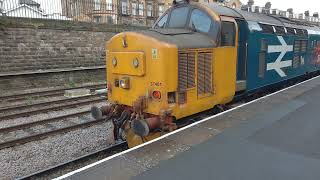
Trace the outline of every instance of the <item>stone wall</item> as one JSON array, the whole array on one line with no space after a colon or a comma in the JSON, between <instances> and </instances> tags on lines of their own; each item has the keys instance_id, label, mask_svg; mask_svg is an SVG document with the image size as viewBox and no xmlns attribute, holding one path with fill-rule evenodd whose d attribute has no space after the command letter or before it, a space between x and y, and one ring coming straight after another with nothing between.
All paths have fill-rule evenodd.
<instances>
[{"instance_id":1,"label":"stone wall","mask_svg":"<svg viewBox=\"0 0 320 180\"><path fill-rule=\"evenodd\" d=\"M92 67L90 66L101 66L105 65L104 58L105 60L105 49L104 51L105 42L112 37L116 33L108 32L73 31L42 29L20 28L6 28L4 31L0 32L0 63L1 61L0 72L2 73L45 70L61 68Z\"/></svg>"},{"instance_id":2,"label":"stone wall","mask_svg":"<svg viewBox=\"0 0 320 180\"><path fill-rule=\"evenodd\" d=\"M144 29L147 27L142 27L89 23L85 23L66 21L14 18L0 17L0 90L11 90L5 85L9 83L13 89L15 85L7 81L15 82L15 74L19 74L18 82L23 84L23 74L29 74L25 77L31 78L35 85L31 86L27 79L24 85L19 84L19 88L41 87L41 83L36 83L38 77L40 82L44 82L42 78L47 78L51 76L36 74L32 75L32 72L41 72L45 73L49 71L52 76L57 77L55 82L50 80L51 84L46 83L42 86L59 86L61 82L66 82L70 79L78 79L78 81L87 78L71 77L89 73L90 79L99 81L103 80L104 74L100 68L105 66L105 43L118 32ZM102 76L93 70L83 70L87 73L82 73L77 71L82 68L93 68L97 67L98 71L103 74ZM55 75L55 73L61 73L61 69L64 72L68 71L71 73L63 73L68 76ZM72 73L73 69L77 69L76 73ZM93 77L97 74L97 78Z\"/></svg>"},{"instance_id":3,"label":"stone wall","mask_svg":"<svg viewBox=\"0 0 320 180\"><path fill-rule=\"evenodd\" d=\"M123 26L89 23L80 23L64 21L19 19L5 18L7 19L0 18L0 42L0 74L5 73L11 73L25 71L33 71L63 68L90 67L95 66L101 66L105 65L105 43L108 40L118 32L128 30L134 30L143 28L144 27Z\"/></svg>"}]
</instances>

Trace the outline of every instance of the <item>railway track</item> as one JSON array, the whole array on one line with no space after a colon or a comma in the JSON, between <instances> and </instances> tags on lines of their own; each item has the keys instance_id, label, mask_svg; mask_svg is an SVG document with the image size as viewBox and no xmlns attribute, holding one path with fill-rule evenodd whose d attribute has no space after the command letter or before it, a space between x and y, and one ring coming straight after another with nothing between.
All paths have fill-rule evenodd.
<instances>
[{"instance_id":1,"label":"railway track","mask_svg":"<svg viewBox=\"0 0 320 180\"><path fill-rule=\"evenodd\" d=\"M0 130L0 134L4 134L13 132L21 130L25 131L31 128L39 126L47 125L54 122L62 122L67 125L62 127L58 128L54 126L51 125L51 129L47 130L43 132L32 134L18 138L16 138L6 141L0 142L0 150L6 148L11 147L29 142L38 140L54 135L63 133L77 129L84 128L94 125L102 123L106 121L106 119L94 120L87 120L83 122L80 122L76 123L73 121L67 121L68 118L72 118L77 117L88 114L90 114L90 111L81 111L83 112L79 112L65 115L52 118L49 118L33 122L21 124L13 126L2 128ZM48 129L48 127L43 127L45 128L41 128L41 130L46 129ZM72 125L68 125L68 124L72 123Z\"/></svg>"},{"instance_id":2,"label":"railway track","mask_svg":"<svg viewBox=\"0 0 320 180\"><path fill-rule=\"evenodd\" d=\"M80 167L88 164L91 162L89 161L94 162L107 157L115 154L124 150L128 148L127 143L122 141L113 145L96 151L77 158L71 160L54 166L48 168L34 173L17 179L22 180L43 179L51 179L60 175L64 174L73 170L75 170L76 167Z\"/></svg>"},{"instance_id":3,"label":"railway track","mask_svg":"<svg viewBox=\"0 0 320 180\"><path fill-rule=\"evenodd\" d=\"M105 148L107 149L100 150L81 157L75 159L46 169L27 176L20 178L23 179L32 179L47 178L51 178L59 176L68 172L84 166L85 165L90 164L89 159L93 160L96 157L100 155L96 155L102 152L109 152L110 150L109 148ZM200 113L190 117L187 118L191 122L195 122L207 117L208 117L221 112L229 108L235 107L240 105L246 102L254 100L267 94L268 94L272 93L280 89L273 89L268 92L269 93L257 94L252 95L254 96L249 96L245 98L240 101L235 101L220 109L216 111L212 111L212 110ZM119 144L114 146L114 147L121 146L127 148L127 147L123 145L126 144L123 142ZM124 149L120 149L121 152ZM183 124L185 125L180 125L183 126L188 124ZM104 157L104 158L108 156L109 155L105 156ZM97 160L98 159L94 160L96 162Z\"/></svg>"},{"instance_id":4,"label":"railway track","mask_svg":"<svg viewBox=\"0 0 320 180\"><path fill-rule=\"evenodd\" d=\"M81 97L65 99L39 103L31 105L23 105L5 108L0 109L0 121L16 118L33 115L33 114L37 114L41 113L46 112L63 109L70 108L83 105L99 102L106 100L106 97L98 94L94 95L90 95Z\"/></svg>"},{"instance_id":5,"label":"railway track","mask_svg":"<svg viewBox=\"0 0 320 180\"><path fill-rule=\"evenodd\" d=\"M24 93L11 95L0 96L0 101L10 102L19 101L25 100L31 97L50 97L59 96L63 95L65 90L70 90L82 88L85 88L93 90L106 87L106 84L104 83L99 83L101 84L83 86L79 87L69 88L64 88L49 90L33 92Z\"/></svg>"}]
</instances>

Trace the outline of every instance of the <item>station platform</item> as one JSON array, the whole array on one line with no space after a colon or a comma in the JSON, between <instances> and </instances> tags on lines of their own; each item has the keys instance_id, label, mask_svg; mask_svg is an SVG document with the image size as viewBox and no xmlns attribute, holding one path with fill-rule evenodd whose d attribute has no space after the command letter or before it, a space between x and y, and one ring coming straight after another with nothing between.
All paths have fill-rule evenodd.
<instances>
[{"instance_id":1,"label":"station platform","mask_svg":"<svg viewBox=\"0 0 320 180\"><path fill-rule=\"evenodd\" d=\"M190 179L245 180L300 180L319 179L320 173L320 76L289 88L227 111L219 115L205 119L192 125L169 134L155 141L150 142L145 145L127 151L118 155L100 161L60 177L57 179L72 179L83 180L87 179L104 180L132 179L137 180Z\"/></svg>"}]
</instances>

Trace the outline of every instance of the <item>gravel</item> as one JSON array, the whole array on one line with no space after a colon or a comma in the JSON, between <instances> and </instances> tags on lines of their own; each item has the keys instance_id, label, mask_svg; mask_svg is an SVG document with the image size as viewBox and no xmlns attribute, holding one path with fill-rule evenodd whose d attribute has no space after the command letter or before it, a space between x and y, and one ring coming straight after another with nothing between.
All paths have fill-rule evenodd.
<instances>
[{"instance_id":1,"label":"gravel","mask_svg":"<svg viewBox=\"0 0 320 180\"><path fill-rule=\"evenodd\" d=\"M69 161L75 158L108 146L113 143L112 126L112 122L105 122L93 126L68 132L66 133L53 136L37 141L31 142L13 147L0 150L0 179L12 179L28 175L33 173L67 161ZM105 105L106 101L99 103L94 103L84 106L38 114L32 116L0 121L0 128L12 126L41 120L54 117L61 116L82 111L90 110L93 105L100 106ZM13 139L24 136L49 130L53 127L58 128L85 121L92 119L89 114L87 115L83 115L78 118L69 118L59 122L59 121L44 125L37 126L29 129L0 134L1 141Z\"/></svg>"},{"instance_id":2,"label":"gravel","mask_svg":"<svg viewBox=\"0 0 320 180\"><path fill-rule=\"evenodd\" d=\"M101 124L89 127L90 128L76 130L63 134L54 136L38 141L28 143L14 147L0 150L0 162L1 166L0 171L0 175L1 179L9 179L21 177L35 172L67 161L94 151L108 146L113 143L112 134L112 126L110 122L106 122Z\"/></svg>"}]
</instances>

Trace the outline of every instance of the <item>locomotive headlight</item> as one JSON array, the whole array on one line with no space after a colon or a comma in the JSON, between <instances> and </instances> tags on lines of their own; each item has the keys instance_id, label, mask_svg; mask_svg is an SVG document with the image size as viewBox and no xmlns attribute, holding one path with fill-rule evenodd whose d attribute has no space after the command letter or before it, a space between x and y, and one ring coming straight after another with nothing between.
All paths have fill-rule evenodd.
<instances>
[{"instance_id":1,"label":"locomotive headlight","mask_svg":"<svg viewBox=\"0 0 320 180\"><path fill-rule=\"evenodd\" d=\"M139 60L137 58L133 59L133 63L132 61L134 67L137 68L138 68L139 64Z\"/></svg>"},{"instance_id":2,"label":"locomotive headlight","mask_svg":"<svg viewBox=\"0 0 320 180\"><path fill-rule=\"evenodd\" d=\"M122 78L119 83L120 87L124 89L129 89L130 87L130 79L127 77L123 78Z\"/></svg>"},{"instance_id":3,"label":"locomotive headlight","mask_svg":"<svg viewBox=\"0 0 320 180\"><path fill-rule=\"evenodd\" d=\"M114 57L112 60L112 64L114 67L117 66L117 59Z\"/></svg>"}]
</instances>

